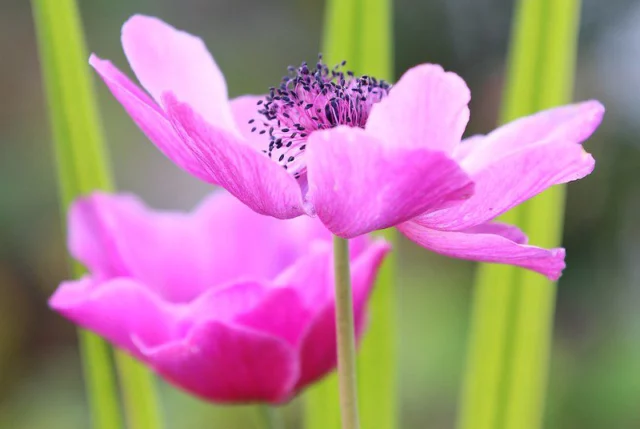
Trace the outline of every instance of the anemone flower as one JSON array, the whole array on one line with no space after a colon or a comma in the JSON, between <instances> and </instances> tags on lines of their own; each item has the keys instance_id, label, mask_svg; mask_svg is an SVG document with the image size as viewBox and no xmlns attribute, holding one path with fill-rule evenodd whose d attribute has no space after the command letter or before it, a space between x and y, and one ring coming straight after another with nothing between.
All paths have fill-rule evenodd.
<instances>
[{"instance_id":1,"label":"anemone flower","mask_svg":"<svg viewBox=\"0 0 640 429\"><path fill-rule=\"evenodd\" d=\"M147 364L170 382L207 400L222 402L262 401L275 403L285 401L336 366L335 307L331 235L318 220L306 217L283 221L257 214L223 191L208 198L192 213L156 212L149 210L134 196L98 194L74 202L69 217L69 246L71 254L88 267L90 274L80 280L63 282L50 300L51 307L77 324L99 334ZM387 242L364 235L350 242L356 334L362 334L366 303L379 266L389 249Z\"/></svg>"},{"instance_id":2,"label":"anemone flower","mask_svg":"<svg viewBox=\"0 0 640 429\"><path fill-rule=\"evenodd\" d=\"M114 95L145 134L173 162L199 179L221 186L258 213L286 220L303 215L316 216L335 234L346 239L394 226L412 240L431 251L457 258L511 264L528 268L556 280L564 267L564 249L544 249L527 245L525 236L517 227L492 221L496 217L551 186L582 178L594 169L594 160L580 145L598 126L605 110L597 100L551 109L507 124L489 134L461 140L469 117L470 90L459 76L430 63L410 68L393 87L384 81L343 71L344 63L330 69L320 59L317 64L289 68L289 74L265 95L248 95L229 100L225 80L202 40L152 17L134 16L122 26L122 44L130 65L148 95L109 62L92 55L90 62Z\"/></svg>"}]
</instances>

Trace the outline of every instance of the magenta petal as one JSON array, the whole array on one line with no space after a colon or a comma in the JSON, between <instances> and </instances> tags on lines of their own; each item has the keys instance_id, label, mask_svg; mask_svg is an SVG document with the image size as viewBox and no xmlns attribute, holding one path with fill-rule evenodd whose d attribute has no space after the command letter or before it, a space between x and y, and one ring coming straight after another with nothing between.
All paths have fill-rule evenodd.
<instances>
[{"instance_id":1,"label":"magenta petal","mask_svg":"<svg viewBox=\"0 0 640 429\"><path fill-rule=\"evenodd\" d=\"M264 117L257 113L258 108L257 101L264 100L265 96L244 95L231 100L231 110L238 130L244 139L252 145L255 149L260 150L267 149L270 141L269 138L259 134L260 127L255 133L250 130L258 125ZM249 124L251 119L255 120L255 123Z\"/></svg>"},{"instance_id":2,"label":"magenta petal","mask_svg":"<svg viewBox=\"0 0 640 429\"><path fill-rule=\"evenodd\" d=\"M300 346L299 352L302 365L300 377L297 384L297 388L301 388L321 377L336 365L335 324L335 304L333 300L324 305L311 324ZM351 269L352 277L355 328L357 339L361 336L365 328L366 317L366 303L374 285L377 271L385 256L390 250L390 245L381 239L370 244L359 257L352 261ZM325 282L326 287L333 288L332 273L327 272L321 281Z\"/></svg>"},{"instance_id":3,"label":"magenta petal","mask_svg":"<svg viewBox=\"0 0 640 429\"><path fill-rule=\"evenodd\" d=\"M491 222L472 227L464 230L465 233L470 234L488 234L499 235L518 244L527 244L528 238L518 227L500 222Z\"/></svg>"},{"instance_id":4,"label":"magenta petal","mask_svg":"<svg viewBox=\"0 0 640 429\"><path fill-rule=\"evenodd\" d=\"M99 283L89 276L77 281L63 282L48 302L50 307L84 328L94 331L119 347L137 354L137 348L132 342L132 336L138 337L147 344L156 345L175 339L177 332L175 309L166 303L143 285L129 278L118 278Z\"/></svg>"},{"instance_id":5,"label":"magenta petal","mask_svg":"<svg viewBox=\"0 0 640 429\"><path fill-rule=\"evenodd\" d=\"M474 229L458 232L440 231L427 228L415 222L408 222L398 225L398 229L410 239L425 248L446 256L483 262L503 263L522 267L542 274L553 280L558 280L565 266L564 260L565 252L563 248L545 249L533 246L519 244L510 238L517 238L522 241L522 234L515 231L515 227L497 227L491 224L486 228Z\"/></svg>"},{"instance_id":6,"label":"magenta petal","mask_svg":"<svg viewBox=\"0 0 640 429\"><path fill-rule=\"evenodd\" d=\"M139 345L140 353L158 372L177 385L208 400L223 402L244 402L257 401L278 402L288 399L292 394L299 372L298 362L293 349L284 340L247 328L218 321L206 321L194 326L184 339L155 347L146 347L142 341Z\"/></svg>"},{"instance_id":7,"label":"magenta petal","mask_svg":"<svg viewBox=\"0 0 640 429\"><path fill-rule=\"evenodd\" d=\"M161 152L181 168L202 180L208 180L208 175L204 167L189 148L176 133L161 108L133 83L120 71L108 61L103 60L92 54L89 61L101 77L114 96L121 104L136 124Z\"/></svg>"},{"instance_id":8,"label":"magenta petal","mask_svg":"<svg viewBox=\"0 0 640 429\"><path fill-rule=\"evenodd\" d=\"M463 79L454 73L444 71L439 65L429 64L422 64L407 71L393 87L386 98L374 105L366 125L366 130L389 145L436 150L450 153L460 141L469 118L469 108L470 92Z\"/></svg>"},{"instance_id":9,"label":"magenta petal","mask_svg":"<svg viewBox=\"0 0 640 429\"><path fill-rule=\"evenodd\" d=\"M334 129L311 134L306 151L309 185L309 197L314 204L317 215L333 234L348 238L376 230L390 227L408 220L426 211L442 207L451 201L469 198L474 185L464 171L443 153L421 148L389 148L381 144L379 140L358 128L338 127Z\"/></svg>"},{"instance_id":10,"label":"magenta petal","mask_svg":"<svg viewBox=\"0 0 640 429\"><path fill-rule=\"evenodd\" d=\"M225 79L203 42L200 38L176 29L157 18L140 15L135 15L124 24L122 30L122 45L130 65L141 83L159 104L164 92L171 91L183 102L188 103L196 111L212 124L232 130L234 125L229 106Z\"/></svg>"},{"instance_id":11,"label":"magenta petal","mask_svg":"<svg viewBox=\"0 0 640 429\"><path fill-rule=\"evenodd\" d=\"M285 222L255 213L228 193L220 191L205 199L192 213L160 212L149 209L135 197L127 195L113 195L97 193L73 203L69 217L69 247L72 254L90 268L94 275L103 278L122 276L132 276L153 288L157 294L172 302L184 302L217 285L222 285L241 277L264 279L273 278L296 259L315 238L326 240L328 233L317 220L305 217Z\"/></svg>"},{"instance_id":12,"label":"magenta petal","mask_svg":"<svg viewBox=\"0 0 640 429\"><path fill-rule=\"evenodd\" d=\"M229 132L212 126L205 121L186 104L178 102L170 92L164 98L168 115L174 126L201 162L206 166L211 182L219 184L244 203L258 213L272 216L281 219L293 218L304 213L300 188L294 178L287 173L282 167L248 144L239 140Z\"/></svg>"},{"instance_id":13,"label":"magenta petal","mask_svg":"<svg viewBox=\"0 0 640 429\"><path fill-rule=\"evenodd\" d=\"M299 292L296 288L275 285L271 282L263 281L239 281L226 286L210 289L193 301L184 306L183 329L211 320L215 320L246 327L282 339L292 347L297 348L300 337L304 333L318 303L308 306L303 301ZM306 288L313 289L315 284L306 284ZM328 262L323 259L322 264Z\"/></svg>"},{"instance_id":14,"label":"magenta petal","mask_svg":"<svg viewBox=\"0 0 640 429\"><path fill-rule=\"evenodd\" d=\"M592 172L595 162L591 155L586 153L578 143L553 140L530 146L505 157L499 157L494 163L471 175L476 185L474 195L461 204L420 216L415 220L426 227L444 230L461 230L487 222L552 186L582 178Z\"/></svg>"},{"instance_id":15,"label":"magenta petal","mask_svg":"<svg viewBox=\"0 0 640 429\"><path fill-rule=\"evenodd\" d=\"M312 308L308 308L302 305L302 301L296 290L292 288L275 288L269 292L260 304L244 314L239 315L234 321L238 324L282 339L296 349L314 313Z\"/></svg>"},{"instance_id":16,"label":"magenta petal","mask_svg":"<svg viewBox=\"0 0 640 429\"><path fill-rule=\"evenodd\" d=\"M281 273L274 281L275 284L284 287L293 287L297 292L303 306L310 308L321 306L333 298L334 291L333 276L333 247L330 242L326 241L316 242L306 255L302 256L286 270ZM369 238L365 236L361 237L368 242ZM351 252L350 256L353 261L354 257Z\"/></svg>"},{"instance_id":17,"label":"magenta petal","mask_svg":"<svg viewBox=\"0 0 640 429\"><path fill-rule=\"evenodd\" d=\"M529 146L539 144L543 142L569 142L580 143L589 138L601 122L604 114L604 108L602 104L594 100L548 109L526 117L520 118L498 128L486 136L477 135L465 140L456 148L455 159L464 161L465 169L470 172L477 172L494 163L501 157L510 156L513 152L525 149Z\"/></svg>"}]
</instances>

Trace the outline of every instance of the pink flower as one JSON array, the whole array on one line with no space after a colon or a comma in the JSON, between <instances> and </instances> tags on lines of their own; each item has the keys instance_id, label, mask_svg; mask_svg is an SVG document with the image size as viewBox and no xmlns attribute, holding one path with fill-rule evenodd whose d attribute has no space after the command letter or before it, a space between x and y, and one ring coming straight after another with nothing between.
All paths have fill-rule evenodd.
<instances>
[{"instance_id":1,"label":"pink flower","mask_svg":"<svg viewBox=\"0 0 640 429\"><path fill-rule=\"evenodd\" d=\"M69 246L71 254L89 268L91 274L77 281L63 282L50 300L51 307L84 328L94 331L147 364L172 383L205 399L224 402L245 401L281 402L290 398L297 392L332 369L336 363L332 253L331 235L317 220L305 217L284 221L256 214L227 193L220 192L209 197L192 214L150 211L134 196L98 194L77 201L72 207L69 218ZM350 242L356 333L362 333L366 303L378 268L390 247L386 242L362 236Z\"/></svg>"},{"instance_id":2,"label":"pink flower","mask_svg":"<svg viewBox=\"0 0 640 429\"><path fill-rule=\"evenodd\" d=\"M518 265L557 279L564 266L564 249L547 250L526 245L526 237L517 227L492 222L496 217L551 186L581 178L593 171L594 159L579 145L598 127L605 109L596 100L549 110L508 124L485 136L477 136L460 141L469 117L470 92L462 78L435 65L423 64L408 70L392 88L386 83L367 76L359 77L323 65L290 68L290 74L266 96L244 96L229 100L224 78L201 39L177 30L155 18L134 16L123 25L122 44L132 69L150 97L109 62L92 55L90 61L120 103L153 143L180 167L204 181L222 186L256 212L285 220L305 214L318 217L334 234L347 238L394 226L425 248L451 257Z\"/></svg>"}]
</instances>

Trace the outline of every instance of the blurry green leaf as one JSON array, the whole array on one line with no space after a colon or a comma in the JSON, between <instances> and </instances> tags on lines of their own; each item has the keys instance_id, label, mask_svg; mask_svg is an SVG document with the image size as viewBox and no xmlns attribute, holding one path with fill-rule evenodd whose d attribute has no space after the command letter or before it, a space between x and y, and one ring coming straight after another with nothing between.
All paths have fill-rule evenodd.
<instances>
[{"instance_id":1,"label":"blurry green leaf","mask_svg":"<svg viewBox=\"0 0 640 429\"><path fill-rule=\"evenodd\" d=\"M459 429L538 429L542 424L555 299L555 284L538 274L507 266L482 265L477 276L466 376L462 399ZM579 0L519 0L513 25L506 86L501 121L506 122L542 109L569 102L571 97L577 49L577 39L580 4ZM564 209L564 187L555 187L506 214L503 220L520 226L530 237L530 242L543 247L557 247L561 241Z\"/></svg>"},{"instance_id":2,"label":"blurry green leaf","mask_svg":"<svg viewBox=\"0 0 640 429\"><path fill-rule=\"evenodd\" d=\"M31 0L37 33L41 64L48 99L50 119L54 138L61 206L64 220L69 205L75 198L97 189L112 190L113 186L109 170L87 61L88 57L76 3L72 0ZM115 429L122 425L116 389L116 380L111 363L110 348L102 339L86 331L80 331L79 335L93 424L95 429ZM153 429L160 426L155 402L153 379L149 372L126 356L118 355L119 367L124 376L123 384L128 414L132 429ZM81 276L85 270L78 264L74 262L73 269L75 277Z\"/></svg>"}]
</instances>

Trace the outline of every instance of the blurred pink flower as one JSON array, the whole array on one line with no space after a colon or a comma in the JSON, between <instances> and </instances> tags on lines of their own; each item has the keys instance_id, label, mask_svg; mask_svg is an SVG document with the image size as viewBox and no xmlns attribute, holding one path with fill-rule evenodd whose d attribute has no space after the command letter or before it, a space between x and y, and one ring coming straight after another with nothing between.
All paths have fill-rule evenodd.
<instances>
[{"instance_id":1,"label":"blurred pink flower","mask_svg":"<svg viewBox=\"0 0 640 429\"><path fill-rule=\"evenodd\" d=\"M220 192L209 197L192 214L150 211L134 196L98 194L77 201L72 207L69 218L69 246L71 254L88 267L90 274L80 280L63 282L50 300L51 307L82 327L92 330L146 363L172 383L205 399L222 402L251 401L281 402L335 367L336 356L331 234L317 220L306 217L284 221L256 214L227 193ZM350 242L356 330L359 336L363 329L365 306L379 266L389 249L386 241L362 236Z\"/></svg>"},{"instance_id":2,"label":"blurred pink flower","mask_svg":"<svg viewBox=\"0 0 640 429\"><path fill-rule=\"evenodd\" d=\"M290 74L266 96L242 96L229 101L225 79L201 39L174 28L155 18L135 15L123 25L122 45L131 67L151 98L110 63L92 55L90 61L115 96L151 141L176 164L204 181L224 187L254 211L285 220L305 214L318 217L334 234L347 238L394 226L425 248L451 257L518 265L557 279L564 267L564 249L543 249L526 245L526 237L517 227L491 222L494 218L551 186L581 178L593 171L594 159L578 144L588 138L600 123L604 109L596 100L548 110L509 124L485 136L476 136L460 141L469 118L470 92L462 78L435 65L423 64L408 70L392 88L386 83L367 76L356 77L340 68L328 69L320 60L317 65L290 69Z\"/></svg>"}]
</instances>

